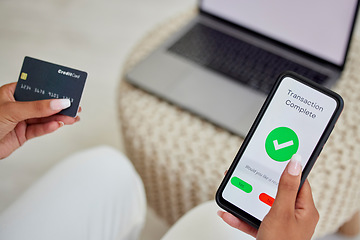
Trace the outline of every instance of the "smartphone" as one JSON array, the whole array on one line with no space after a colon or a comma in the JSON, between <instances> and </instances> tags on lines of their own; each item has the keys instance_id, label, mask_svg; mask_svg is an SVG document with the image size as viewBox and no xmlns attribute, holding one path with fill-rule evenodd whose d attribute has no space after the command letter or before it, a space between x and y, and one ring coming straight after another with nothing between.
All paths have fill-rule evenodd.
<instances>
[{"instance_id":1,"label":"smartphone","mask_svg":"<svg viewBox=\"0 0 360 240\"><path fill-rule=\"evenodd\" d=\"M291 72L286 72L279 77L261 109L227 173L216 193L216 202L220 207L253 226L258 228L271 207L277 192L279 179L288 162L295 153L301 155L303 169L300 188L308 175L322 149L343 109L343 99L338 94L303 77Z\"/></svg>"}]
</instances>

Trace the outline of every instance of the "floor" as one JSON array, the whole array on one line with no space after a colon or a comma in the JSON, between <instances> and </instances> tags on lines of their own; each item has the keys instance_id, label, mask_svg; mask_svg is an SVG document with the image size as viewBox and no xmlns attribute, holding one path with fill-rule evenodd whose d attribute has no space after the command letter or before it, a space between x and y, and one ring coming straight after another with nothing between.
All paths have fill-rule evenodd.
<instances>
[{"instance_id":1,"label":"floor","mask_svg":"<svg viewBox=\"0 0 360 240\"><path fill-rule=\"evenodd\" d=\"M72 67L87 71L89 75L82 101L83 110L80 123L75 126L66 127L51 135L30 141L8 158L0 162L0 188L1 192L0 207L0 213L5 208L38 178L52 166L66 156L76 151L98 145L106 144L123 150L117 116L115 98L123 63L139 39L156 26L170 17L187 10L196 4L196 0L119 0L108 0L104 1L88 0L35 0L31 1L21 0L1 0L0 5L0 85L17 80L24 56L29 56ZM159 239L169 227L163 222L149 209L146 226L141 239L148 240ZM322 240L335 240L346 239L332 234ZM360 32L358 28L355 35L360 36Z\"/></svg>"}]
</instances>

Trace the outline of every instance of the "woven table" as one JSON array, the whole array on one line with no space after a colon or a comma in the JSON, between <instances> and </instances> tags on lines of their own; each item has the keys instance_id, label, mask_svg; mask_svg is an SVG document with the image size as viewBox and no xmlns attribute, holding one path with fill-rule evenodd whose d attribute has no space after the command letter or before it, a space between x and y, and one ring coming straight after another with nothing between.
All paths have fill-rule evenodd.
<instances>
[{"instance_id":1,"label":"woven table","mask_svg":"<svg viewBox=\"0 0 360 240\"><path fill-rule=\"evenodd\" d=\"M196 116L131 85L125 81L123 76L119 86L117 103L126 152L141 176L145 186L149 205L155 210L157 214L171 224L193 207L207 200L214 199L214 195L223 177L224 172L230 165L241 144L243 139ZM317 208L320 214L320 219L316 232L318 237L335 232L343 225L342 231L347 234L355 234L359 231L356 224L360 207L360 71L360 41L355 39L352 44L345 72L334 89L344 98L345 106L343 113L312 171L309 178ZM194 16L195 10L174 18L160 26L146 36L138 45L128 59L124 67L124 73L147 55L167 37Z\"/></svg>"}]
</instances>

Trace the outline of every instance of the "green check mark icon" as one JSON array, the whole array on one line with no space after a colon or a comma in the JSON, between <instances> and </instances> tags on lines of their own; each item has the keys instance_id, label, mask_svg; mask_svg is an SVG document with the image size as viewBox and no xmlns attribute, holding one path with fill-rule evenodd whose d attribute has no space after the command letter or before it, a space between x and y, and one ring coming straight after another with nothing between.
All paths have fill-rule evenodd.
<instances>
[{"instance_id":1,"label":"green check mark icon","mask_svg":"<svg viewBox=\"0 0 360 240\"><path fill-rule=\"evenodd\" d=\"M267 137L265 143L265 147L266 151L270 158L276 161L282 162L287 161L297 152L299 145L299 141L298 137L295 132L291 129L286 127L279 127L272 130Z\"/></svg>"}]
</instances>

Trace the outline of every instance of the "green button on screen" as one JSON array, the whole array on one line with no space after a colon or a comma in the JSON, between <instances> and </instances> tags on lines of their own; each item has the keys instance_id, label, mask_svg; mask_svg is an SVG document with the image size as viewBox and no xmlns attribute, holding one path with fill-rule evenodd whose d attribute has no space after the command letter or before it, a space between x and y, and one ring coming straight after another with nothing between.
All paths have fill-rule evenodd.
<instances>
[{"instance_id":1,"label":"green button on screen","mask_svg":"<svg viewBox=\"0 0 360 240\"><path fill-rule=\"evenodd\" d=\"M247 193L250 193L252 191L253 187L251 185L244 181L236 177L233 177L231 180L231 184Z\"/></svg>"}]
</instances>

